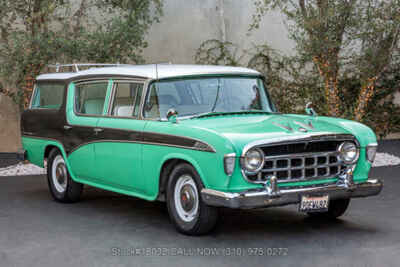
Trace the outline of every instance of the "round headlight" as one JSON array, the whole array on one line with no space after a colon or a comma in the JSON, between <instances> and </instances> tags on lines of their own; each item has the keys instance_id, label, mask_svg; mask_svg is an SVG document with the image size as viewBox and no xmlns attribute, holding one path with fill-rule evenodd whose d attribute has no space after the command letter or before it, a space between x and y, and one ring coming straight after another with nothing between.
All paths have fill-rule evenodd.
<instances>
[{"instance_id":1,"label":"round headlight","mask_svg":"<svg viewBox=\"0 0 400 267\"><path fill-rule=\"evenodd\" d=\"M242 168L246 171L250 173L254 173L258 172L263 168L264 162L264 154L262 150L258 148L253 148L246 152L244 156L241 161Z\"/></svg>"},{"instance_id":2,"label":"round headlight","mask_svg":"<svg viewBox=\"0 0 400 267\"><path fill-rule=\"evenodd\" d=\"M339 147L338 149L340 160L346 164L352 164L356 162L358 160L359 154L357 146L352 142L343 142Z\"/></svg>"}]
</instances>

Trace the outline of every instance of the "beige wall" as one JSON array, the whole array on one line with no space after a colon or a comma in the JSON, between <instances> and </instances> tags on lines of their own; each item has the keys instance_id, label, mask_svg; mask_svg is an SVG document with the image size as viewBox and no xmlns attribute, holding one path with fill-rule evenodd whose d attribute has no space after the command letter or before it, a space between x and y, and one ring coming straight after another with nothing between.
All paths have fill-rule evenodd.
<instances>
[{"instance_id":1,"label":"beige wall","mask_svg":"<svg viewBox=\"0 0 400 267\"><path fill-rule=\"evenodd\" d=\"M16 106L10 98L0 94L0 152L16 152L21 146L20 141L19 118L19 112Z\"/></svg>"},{"instance_id":2,"label":"beige wall","mask_svg":"<svg viewBox=\"0 0 400 267\"><path fill-rule=\"evenodd\" d=\"M144 56L147 62L193 63L196 50L203 41L210 39L218 39L232 42L239 45L240 49L249 49L254 45L267 43L272 47L283 53L292 53L294 45L287 37L287 32L282 19L279 13L273 13L264 18L260 26L260 30L254 31L250 36L246 35L254 10L253 0L164 0L164 14L160 23L153 25L147 38L149 45L144 51ZM20 147L19 124L18 120L19 116L17 109L10 99L0 95L0 152L9 151L15 151ZM398 94L397 101L400 105L400 94Z\"/></svg>"},{"instance_id":3,"label":"beige wall","mask_svg":"<svg viewBox=\"0 0 400 267\"><path fill-rule=\"evenodd\" d=\"M251 48L253 44L263 44L267 42L274 48L286 53L290 53L293 48L293 42L287 38L286 30L281 17L278 13L271 14L263 20L260 26L261 30L256 30L249 36L246 35L254 10L253 0L164 0L164 16L161 18L161 22L152 26L148 38L149 47L144 50L144 56L147 62L193 63L194 56L201 43L209 39L218 39L232 42L239 45L240 49L246 49Z\"/></svg>"}]
</instances>

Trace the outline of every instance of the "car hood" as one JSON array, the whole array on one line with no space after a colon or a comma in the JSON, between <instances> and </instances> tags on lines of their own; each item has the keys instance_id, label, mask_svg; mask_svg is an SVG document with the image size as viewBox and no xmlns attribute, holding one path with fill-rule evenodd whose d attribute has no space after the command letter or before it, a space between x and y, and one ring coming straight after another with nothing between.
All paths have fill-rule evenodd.
<instances>
[{"instance_id":1,"label":"car hood","mask_svg":"<svg viewBox=\"0 0 400 267\"><path fill-rule=\"evenodd\" d=\"M179 123L206 131L210 131L229 139L236 148L241 149L251 142L261 140L271 141L275 139L288 137L289 139L306 137L307 135L332 134L350 134L349 127L344 127L340 121L332 121L326 120L326 117L315 117L299 115L273 114L268 115L260 114L243 114L238 115L222 115L183 120Z\"/></svg>"}]
</instances>

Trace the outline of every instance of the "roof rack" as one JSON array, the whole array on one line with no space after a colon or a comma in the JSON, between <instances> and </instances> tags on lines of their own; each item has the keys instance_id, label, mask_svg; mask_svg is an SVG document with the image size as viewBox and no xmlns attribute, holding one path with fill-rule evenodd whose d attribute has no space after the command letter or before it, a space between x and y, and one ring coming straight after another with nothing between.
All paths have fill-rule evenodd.
<instances>
[{"instance_id":1,"label":"roof rack","mask_svg":"<svg viewBox=\"0 0 400 267\"><path fill-rule=\"evenodd\" d=\"M122 64L116 63L118 64L97 63L83 63L65 64L61 64L55 63L57 64L49 65L47 66L50 68L56 68L56 73L60 72L60 69L63 68L67 68L67 67L71 69L75 72L79 72L81 67L108 67L123 66L127 64Z\"/></svg>"}]
</instances>

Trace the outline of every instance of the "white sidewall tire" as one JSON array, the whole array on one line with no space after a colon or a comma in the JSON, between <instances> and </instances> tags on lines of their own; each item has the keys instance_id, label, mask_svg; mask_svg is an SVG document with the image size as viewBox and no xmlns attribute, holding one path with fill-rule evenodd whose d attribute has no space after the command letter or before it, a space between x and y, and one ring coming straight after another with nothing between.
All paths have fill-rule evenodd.
<instances>
[{"instance_id":1,"label":"white sidewall tire","mask_svg":"<svg viewBox=\"0 0 400 267\"><path fill-rule=\"evenodd\" d=\"M58 192L62 194L65 193L67 187L68 179L68 175L63 157L61 155L57 155L54 159L52 163L51 169L51 173L53 184L55 188ZM64 181L62 182L56 177L60 175L64 175ZM58 173L62 167L64 172L63 174Z\"/></svg>"},{"instance_id":2,"label":"white sidewall tire","mask_svg":"<svg viewBox=\"0 0 400 267\"><path fill-rule=\"evenodd\" d=\"M54 200L58 202L65 203L71 203L79 201L83 188L83 184L74 181L71 177L68 171L64 157L58 149L54 148L50 153L48 158L47 171L47 178L48 182L49 190ZM57 179L57 174L59 176L61 171L62 173L63 179Z\"/></svg>"}]
</instances>

